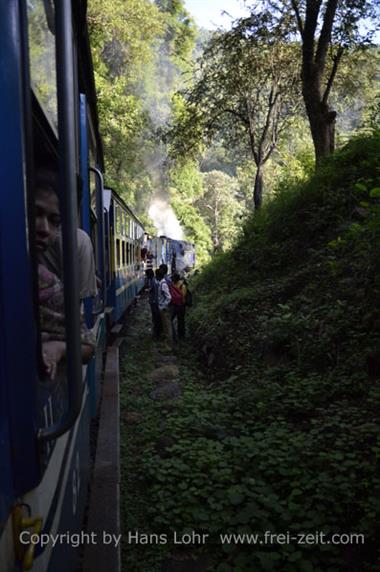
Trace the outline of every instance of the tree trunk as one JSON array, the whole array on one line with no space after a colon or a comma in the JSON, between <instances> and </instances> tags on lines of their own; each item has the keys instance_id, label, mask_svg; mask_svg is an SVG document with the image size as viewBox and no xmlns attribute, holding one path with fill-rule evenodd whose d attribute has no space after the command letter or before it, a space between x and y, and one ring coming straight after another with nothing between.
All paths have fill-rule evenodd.
<instances>
[{"instance_id":1,"label":"tree trunk","mask_svg":"<svg viewBox=\"0 0 380 572\"><path fill-rule=\"evenodd\" d=\"M253 195L254 201L254 206L255 210L259 210L262 204L263 182L263 169L262 165L258 165L257 168L254 185L254 191Z\"/></svg>"},{"instance_id":2,"label":"tree trunk","mask_svg":"<svg viewBox=\"0 0 380 572\"><path fill-rule=\"evenodd\" d=\"M318 100L316 101L306 101L305 97L306 108L311 130L314 147L316 163L318 165L326 157L334 152L335 146L335 124L336 112L330 109L328 105L324 104Z\"/></svg>"}]
</instances>

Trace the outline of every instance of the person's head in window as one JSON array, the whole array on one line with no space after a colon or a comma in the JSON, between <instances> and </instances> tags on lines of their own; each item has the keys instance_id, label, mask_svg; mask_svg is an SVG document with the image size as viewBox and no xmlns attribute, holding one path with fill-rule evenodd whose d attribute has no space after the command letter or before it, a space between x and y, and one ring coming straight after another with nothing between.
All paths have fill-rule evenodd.
<instances>
[{"instance_id":1,"label":"person's head in window","mask_svg":"<svg viewBox=\"0 0 380 572\"><path fill-rule=\"evenodd\" d=\"M57 195L58 182L57 173L46 169L40 169L37 173L36 177L35 194L35 224L36 248L39 253L43 253L56 239L60 228L60 215L58 193Z\"/></svg>"}]
</instances>

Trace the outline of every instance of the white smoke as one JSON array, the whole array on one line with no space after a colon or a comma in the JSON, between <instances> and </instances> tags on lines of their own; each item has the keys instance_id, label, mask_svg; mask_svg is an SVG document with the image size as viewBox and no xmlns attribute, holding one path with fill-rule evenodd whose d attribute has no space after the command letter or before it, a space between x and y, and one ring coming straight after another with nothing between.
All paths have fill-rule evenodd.
<instances>
[{"instance_id":1,"label":"white smoke","mask_svg":"<svg viewBox=\"0 0 380 572\"><path fill-rule=\"evenodd\" d=\"M167 199L160 193L153 196L149 209L149 215L156 227L158 236L163 235L173 239L183 240L184 236L183 231L175 214Z\"/></svg>"}]
</instances>

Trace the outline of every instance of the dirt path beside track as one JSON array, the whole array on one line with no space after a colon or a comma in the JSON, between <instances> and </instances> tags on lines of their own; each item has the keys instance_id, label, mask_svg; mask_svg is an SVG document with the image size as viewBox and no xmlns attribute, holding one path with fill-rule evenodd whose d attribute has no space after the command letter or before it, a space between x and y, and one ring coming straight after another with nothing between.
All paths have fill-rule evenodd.
<instances>
[{"instance_id":1,"label":"dirt path beside track","mask_svg":"<svg viewBox=\"0 0 380 572\"><path fill-rule=\"evenodd\" d=\"M145 294L129 312L121 335L120 358L121 480L122 572L169 572L194 571L201 572L206 569L199 559L195 560L185 553L178 556L173 551L169 540L157 530L153 530L151 525L152 517L157 517L157 511L150 505L146 472L146 466L155 455L164 458L172 453L168 451L175 442L175 436L166 430L166 419L176 408L186 382L187 372L186 360L182 360L182 349L176 345L171 353L160 349L160 344L152 339L150 308Z\"/></svg>"}]
</instances>

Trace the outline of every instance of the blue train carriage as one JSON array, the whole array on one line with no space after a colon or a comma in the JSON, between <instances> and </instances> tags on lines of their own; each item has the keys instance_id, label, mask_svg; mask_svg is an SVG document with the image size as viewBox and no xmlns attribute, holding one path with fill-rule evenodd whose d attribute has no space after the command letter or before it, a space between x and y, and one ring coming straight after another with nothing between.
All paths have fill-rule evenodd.
<instances>
[{"instance_id":1,"label":"blue train carriage","mask_svg":"<svg viewBox=\"0 0 380 572\"><path fill-rule=\"evenodd\" d=\"M106 189L104 193L104 200L107 224L109 228L109 244L107 250L109 257L110 269L108 281L107 306L112 310L112 323L119 321L123 316L128 307L134 300L144 285L144 271L145 267L142 258L142 254L144 247L144 229L142 224L120 196L113 189Z\"/></svg>"},{"instance_id":2,"label":"blue train carriage","mask_svg":"<svg viewBox=\"0 0 380 572\"><path fill-rule=\"evenodd\" d=\"M1 149L0 168L3 193L0 210L0 317L1 323L0 360L0 571L31 570L41 572L72 572L76 571L78 553L70 540L81 531L89 476L89 424L96 400L96 377L101 370L101 355L104 349L104 306L106 290L105 244L101 144L97 128L96 103L84 1L4 0L0 3L0 91ZM38 301L38 252L34 232L35 210L34 202L35 174L41 166L54 166L58 171L64 283L66 359L54 382L47 377L43 364L40 324L41 308ZM77 230L79 225L93 237L101 289L97 300L84 300L87 323L96 329L98 350L90 365L82 365L81 360Z\"/></svg>"}]
</instances>

